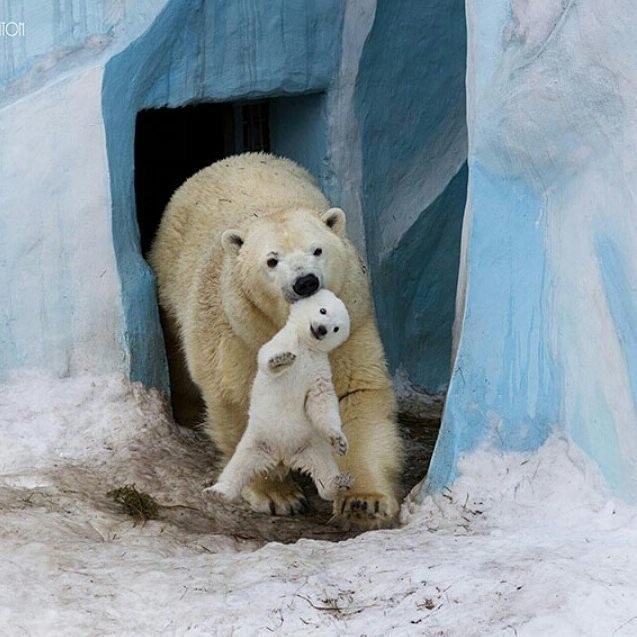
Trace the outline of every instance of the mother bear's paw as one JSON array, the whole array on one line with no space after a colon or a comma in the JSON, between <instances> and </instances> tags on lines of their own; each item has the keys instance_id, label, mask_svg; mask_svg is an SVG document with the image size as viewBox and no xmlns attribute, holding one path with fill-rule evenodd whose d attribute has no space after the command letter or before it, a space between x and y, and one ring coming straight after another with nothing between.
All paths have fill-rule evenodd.
<instances>
[{"instance_id":1,"label":"mother bear's paw","mask_svg":"<svg viewBox=\"0 0 637 637\"><path fill-rule=\"evenodd\" d=\"M258 478L243 489L242 496L250 506L253 511L267 514L283 516L292 516L298 513L306 513L309 507L306 498L302 490L290 476L283 479L277 477L263 478Z\"/></svg>"},{"instance_id":2,"label":"mother bear's paw","mask_svg":"<svg viewBox=\"0 0 637 637\"><path fill-rule=\"evenodd\" d=\"M356 487L346 494L338 495L334 502L333 509L334 514L331 522L348 530L352 526L365 529L391 528L397 526L400 507L399 502L394 496L380 493L367 493L355 492Z\"/></svg>"}]
</instances>

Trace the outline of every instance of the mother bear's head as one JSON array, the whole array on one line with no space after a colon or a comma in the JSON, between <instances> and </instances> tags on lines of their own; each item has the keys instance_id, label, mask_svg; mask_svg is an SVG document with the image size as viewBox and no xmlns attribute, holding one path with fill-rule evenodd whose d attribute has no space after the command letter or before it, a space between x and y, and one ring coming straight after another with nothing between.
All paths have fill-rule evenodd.
<instances>
[{"instance_id":1,"label":"mother bear's head","mask_svg":"<svg viewBox=\"0 0 637 637\"><path fill-rule=\"evenodd\" d=\"M249 218L238 228L224 231L221 240L224 251L224 283L237 289L276 324L282 325L287 318L289 304L312 295L320 289L326 288L339 295L350 276L353 248L346 236L345 213L338 207L319 212L303 208L294 208L279 211L261 216L255 215Z\"/></svg>"}]
</instances>

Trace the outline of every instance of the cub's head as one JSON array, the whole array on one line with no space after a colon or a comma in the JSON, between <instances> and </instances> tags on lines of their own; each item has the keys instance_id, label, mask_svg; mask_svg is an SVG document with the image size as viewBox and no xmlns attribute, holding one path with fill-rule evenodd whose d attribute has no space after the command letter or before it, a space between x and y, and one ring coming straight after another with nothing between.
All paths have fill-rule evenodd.
<instances>
[{"instance_id":1,"label":"cub's head","mask_svg":"<svg viewBox=\"0 0 637 637\"><path fill-rule=\"evenodd\" d=\"M329 352L336 348L346 341L350 332L350 322L348 312L343 302L329 290L322 289L310 297L302 299L292 305L287 325L292 325L305 345L313 349L325 352Z\"/></svg>"},{"instance_id":2,"label":"cub's head","mask_svg":"<svg viewBox=\"0 0 637 637\"><path fill-rule=\"evenodd\" d=\"M348 263L348 256L345 244L345 215L340 208L332 208L320 213L305 209L284 210L251 219L240 228L227 230L222 235L222 245L227 259L224 274L232 277L232 285L238 285L245 296L266 314L283 322L287 316L287 305L309 297L326 287L340 292Z\"/></svg>"}]
</instances>

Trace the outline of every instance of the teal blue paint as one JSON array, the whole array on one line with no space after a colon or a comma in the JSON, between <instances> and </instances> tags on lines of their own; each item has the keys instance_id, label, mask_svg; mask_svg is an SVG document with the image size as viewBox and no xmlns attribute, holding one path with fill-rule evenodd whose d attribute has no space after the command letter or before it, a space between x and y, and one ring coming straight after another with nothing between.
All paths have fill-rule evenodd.
<instances>
[{"instance_id":1,"label":"teal blue paint","mask_svg":"<svg viewBox=\"0 0 637 637\"><path fill-rule=\"evenodd\" d=\"M428 174L435 174L440 170L437 152L446 152L451 129L466 132L465 97L466 38L464 0L446 0L424 3L419 0L379 0L374 23L362 53L354 98L354 105L362 142L363 189L362 194L368 260L381 333L392 370L401 363L413 384L431 393L438 393L449 382L451 340L462 218L466 196L466 173L460 168L466 156L459 156L439 191L419 196L419 183ZM399 237L398 245L383 254L383 240L391 227L406 217L416 219ZM398 191L402 194L400 210L395 205Z\"/></svg>"},{"instance_id":2,"label":"teal blue paint","mask_svg":"<svg viewBox=\"0 0 637 637\"><path fill-rule=\"evenodd\" d=\"M332 199L334 187L333 185L334 177L329 169L327 128L328 124L326 93L321 93L291 97L275 98L270 101L270 128L271 150L274 154L290 158L300 164L316 178L320 187L328 198Z\"/></svg>"},{"instance_id":3,"label":"teal blue paint","mask_svg":"<svg viewBox=\"0 0 637 637\"><path fill-rule=\"evenodd\" d=\"M379 0L373 27L365 44L359 67L354 106L362 130L365 210L371 221L379 218L381 213L393 203L392 189L406 174L406 168L413 163L429 162L435 170L435 158L427 155L428 148L438 141L441 126L451 111L458 111L459 125L465 126L465 108L466 32L463 0L442 0L424 3L420 0ZM373 228L370 222L370 239L374 239L373 232L382 232L383 228Z\"/></svg>"},{"instance_id":4,"label":"teal blue paint","mask_svg":"<svg viewBox=\"0 0 637 637\"><path fill-rule=\"evenodd\" d=\"M455 312L455 301L460 253L459 237L461 233L467 185L467 168L466 163L441 195L418 218L389 257L378 265L375 288L378 292L376 302L379 326L387 342L393 345L387 348L388 362L393 373L401 364L419 385L435 393L446 390L451 368L451 329Z\"/></svg>"},{"instance_id":5,"label":"teal blue paint","mask_svg":"<svg viewBox=\"0 0 637 637\"><path fill-rule=\"evenodd\" d=\"M339 0L323 0L319 3L301 3L291 0L249 3L240 3L233 0L171 0L148 31L120 54L111 59L105 69L102 104L104 116L113 203L113 231L116 256L121 280L125 320L125 341L130 351L130 378L168 391L168 379L163 343L155 297L153 275L140 253L134 201L133 172L134 125L136 113L145 108L168 106L174 107L205 101L223 101L321 92L327 90L339 63L343 5ZM309 157L305 148L307 135L285 141L290 154ZM308 136L314 141L320 136L313 128Z\"/></svg>"},{"instance_id":6,"label":"teal blue paint","mask_svg":"<svg viewBox=\"0 0 637 637\"><path fill-rule=\"evenodd\" d=\"M550 350L550 336L548 320L550 305L541 199L522 182L493 175L474 163L470 167L473 218L469 240L467 299L462 332L449 390L441 431L427 478L427 489L440 490L454 479L458 454L474 449L482 441L506 450L524 451L539 448L560 418L561 376Z\"/></svg>"}]
</instances>

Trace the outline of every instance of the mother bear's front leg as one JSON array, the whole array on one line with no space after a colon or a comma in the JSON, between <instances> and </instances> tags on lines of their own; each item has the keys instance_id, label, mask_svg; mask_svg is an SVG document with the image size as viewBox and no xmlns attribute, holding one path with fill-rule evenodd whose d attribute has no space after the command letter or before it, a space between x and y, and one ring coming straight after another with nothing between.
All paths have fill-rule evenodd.
<instances>
[{"instance_id":1,"label":"mother bear's front leg","mask_svg":"<svg viewBox=\"0 0 637 637\"><path fill-rule=\"evenodd\" d=\"M392 414L380 412L378 406L392 399L384 390L360 390L348 395L341 400L341 414L344 432L350 442L347 455L336 458L341 471L350 472L355 479L353 487L334 501L334 513L336 520L348 526L350 522L363 528L381 528L395 526L399 510L398 490L400 461L402 453L398 435Z\"/></svg>"},{"instance_id":2,"label":"mother bear's front leg","mask_svg":"<svg viewBox=\"0 0 637 637\"><path fill-rule=\"evenodd\" d=\"M399 484L403 458L403 449L396 419L396 403L391 380L387 372L382 345L374 321L369 320L350 336L349 340L332 354L331 359L335 387L339 398L339 406L343 431L349 440L349 450L347 455L335 458L341 470L351 473L355 480L353 487L334 501L334 513L336 520L347 526L351 524L365 528L379 528L395 526L399 511Z\"/></svg>"}]
</instances>

